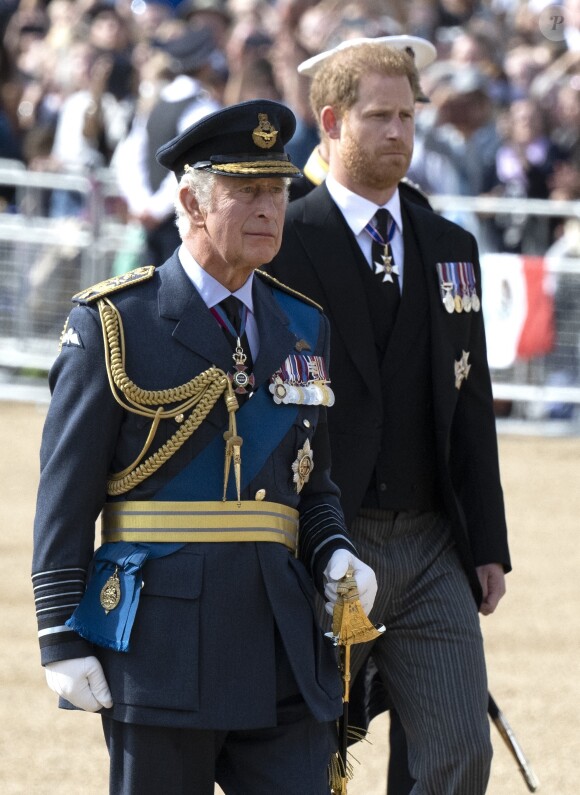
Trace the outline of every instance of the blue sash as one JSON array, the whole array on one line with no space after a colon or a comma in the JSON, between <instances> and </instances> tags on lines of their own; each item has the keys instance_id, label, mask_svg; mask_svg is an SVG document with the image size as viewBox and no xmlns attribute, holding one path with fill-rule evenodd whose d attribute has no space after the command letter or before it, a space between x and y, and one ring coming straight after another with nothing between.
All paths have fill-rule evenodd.
<instances>
[{"instance_id":1,"label":"blue sash","mask_svg":"<svg viewBox=\"0 0 580 795\"><path fill-rule=\"evenodd\" d=\"M115 542L102 545L96 552L91 565L91 573L85 593L74 613L65 623L82 637L94 644L124 652L129 651L129 640L138 605L142 583L141 570L147 559L167 556L182 548L184 543L139 543ZM238 431L243 439L242 489L255 477L293 424L300 408L295 405L276 405L265 384L243 406L236 415ZM210 499L221 499L223 486L224 443L222 433L217 433L214 438L182 471L155 494L155 501L198 501ZM290 330L300 338L308 340L314 350L320 321L318 311L304 302L286 293L274 289L274 296L290 319ZM120 583L121 598L117 607L106 613L100 602L101 589L116 570ZM227 499L236 499L233 482L229 481Z\"/></svg>"},{"instance_id":2,"label":"blue sash","mask_svg":"<svg viewBox=\"0 0 580 795\"><path fill-rule=\"evenodd\" d=\"M291 404L283 407L275 404L267 385L263 385L241 408L236 414L237 429L243 440L242 457L242 489L256 476L293 424L299 411L299 406ZM209 444L179 473L156 493L154 500L173 501L217 500L222 499L224 450L223 434L219 432ZM314 350L317 338L320 319L318 311L304 302L286 293L274 291L274 295L281 307L290 318L290 330L300 338L306 339ZM228 486L227 499L237 499L232 477Z\"/></svg>"}]
</instances>

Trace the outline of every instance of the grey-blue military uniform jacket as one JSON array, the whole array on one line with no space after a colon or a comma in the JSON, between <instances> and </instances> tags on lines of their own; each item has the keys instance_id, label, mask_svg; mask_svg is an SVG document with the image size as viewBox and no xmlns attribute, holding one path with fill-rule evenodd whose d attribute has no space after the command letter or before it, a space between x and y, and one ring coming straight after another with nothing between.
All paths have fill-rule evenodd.
<instances>
[{"instance_id":1,"label":"grey-blue military uniform jacket","mask_svg":"<svg viewBox=\"0 0 580 795\"><path fill-rule=\"evenodd\" d=\"M92 645L65 624L81 599L95 546L95 523L106 501L164 499L169 484L179 483L178 500L189 500L185 470L228 426L226 403L220 399L201 426L161 468L120 497L107 497L107 476L130 466L142 449L151 421L127 410L115 399L107 373L100 316L90 296L72 310L50 378L52 396L41 445L41 474L36 511L33 571L42 663L95 653L101 661L115 702L108 714L120 721L201 728L236 729L276 725L276 637L282 641L301 695L318 721L335 719L342 711L341 687L334 650L319 628L313 606L315 587L322 588L322 571L334 549L343 547L355 552L345 530L338 489L329 477L330 457L324 406L274 404L269 389L270 379L288 357L308 345L308 353L328 358L329 326L317 307L278 286L268 277L255 274L253 290L260 349L254 368L256 396L245 402L236 415L246 435L242 447L242 476L246 447L257 444L261 452L260 464L243 484L241 499L254 500L261 489L267 500L296 508L301 522L298 557L282 544L266 542L187 543L174 553L146 562L142 571L143 586L127 653ZM182 385L212 365L226 371L232 367L231 349L220 327L187 277L176 254L144 281L129 283L108 295L124 322L125 370L133 382L147 391ZM252 408L256 399L269 400L268 409L290 419L281 438L270 438L271 429ZM292 465L308 439L313 452L314 469L298 493ZM305 341L292 330L292 308L306 314L314 335ZM150 449L157 450L176 430L176 420L162 420ZM203 500L221 500L221 491L204 494ZM196 490L205 483L203 471L195 474ZM223 462L218 476L207 480L223 482Z\"/></svg>"}]
</instances>

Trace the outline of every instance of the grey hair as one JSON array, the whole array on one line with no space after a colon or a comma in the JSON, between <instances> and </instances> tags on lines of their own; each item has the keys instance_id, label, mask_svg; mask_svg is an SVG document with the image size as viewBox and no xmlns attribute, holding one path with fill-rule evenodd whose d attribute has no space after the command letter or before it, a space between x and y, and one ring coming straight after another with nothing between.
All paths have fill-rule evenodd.
<instances>
[{"instance_id":1,"label":"grey hair","mask_svg":"<svg viewBox=\"0 0 580 795\"><path fill-rule=\"evenodd\" d=\"M215 174L204 170L189 169L184 173L179 182L175 201L176 223L179 233L182 238L189 233L191 226L191 220L181 201L180 192L184 187L195 196L201 209L207 210L211 209L214 193L214 189L217 179Z\"/></svg>"},{"instance_id":2,"label":"grey hair","mask_svg":"<svg viewBox=\"0 0 580 795\"><path fill-rule=\"evenodd\" d=\"M208 211L212 209L215 185L219 176L209 171L192 169L191 168L184 173L179 182L175 201L176 223L179 233L182 239L189 234L191 227L191 218L183 206L180 196L181 189L185 187L195 196L198 202L200 209ZM289 191L291 179L287 177L282 177L287 202L289 198Z\"/></svg>"}]
</instances>

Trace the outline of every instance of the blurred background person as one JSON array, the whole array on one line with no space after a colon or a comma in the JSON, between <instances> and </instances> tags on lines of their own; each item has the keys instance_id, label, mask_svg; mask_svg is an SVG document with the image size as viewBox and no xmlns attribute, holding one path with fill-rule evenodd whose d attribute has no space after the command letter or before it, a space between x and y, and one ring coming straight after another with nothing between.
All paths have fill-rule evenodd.
<instances>
[{"instance_id":1,"label":"blurred background person","mask_svg":"<svg viewBox=\"0 0 580 795\"><path fill-rule=\"evenodd\" d=\"M171 79L162 88L150 107L146 107L134 118L130 132L117 148L113 163L120 191L127 205L128 215L142 226L146 239L143 264L159 265L173 253L180 240L174 217L174 176L156 162L154 154L162 143L178 134L207 114L219 108L221 104L211 93L209 86L216 71L224 62L207 28L191 29L183 22L183 29L180 35L168 40L160 47L167 57L166 70Z\"/></svg>"},{"instance_id":2,"label":"blurred background person","mask_svg":"<svg viewBox=\"0 0 580 795\"><path fill-rule=\"evenodd\" d=\"M57 116L52 156L55 168L64 173L77 174L89 174L97 168L109 165L115 148L127 133L134 107L134 94L133 75L128 61L116 61L113 54L98 50L95 46L79 38L70 46L68 66L76 81L75 88L63 102ZM51 214L58 217L79 215L84 209L83 199L74 191L58 190L53 193L51 205Z\"/></svg>"},{"instance_id":3,"label":"blurred background person","mask_svg":"<svg viewBox=\"0 0 580 795\"><path fill-rule=\"evenodd\" d=\"M563 150L550 139L546 122L539 103L532 98L518 100L512 104L502 120L503 141L496 154L493 185L491 191L494 195L514 198L547 199L550 195L550 187L558 163L567 160ZM552 239L553 223L548 217L529 216L524 213L518 214L498 214L489 222L495 234L495 249L507 252L529 254L543 254L549 246Z\"/></svg>"}]
</instances>

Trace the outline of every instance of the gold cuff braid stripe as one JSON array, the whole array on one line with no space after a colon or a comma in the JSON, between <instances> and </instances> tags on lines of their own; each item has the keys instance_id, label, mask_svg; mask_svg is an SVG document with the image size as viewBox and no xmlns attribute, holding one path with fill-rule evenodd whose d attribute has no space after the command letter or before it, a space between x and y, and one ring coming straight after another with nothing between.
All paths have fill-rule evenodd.
<instances>
[{"instance_id":1,"label":"gold cuff braid stripe","mask_svg":"<svg viewBox=\"0 0 580 795\"><path fill-rule=\"evenodd\" d=\"M225 373L213 366L181 386L164 390L145 390L132 383L125 370L125 346L122 322L118 309L107 299L100 299L98 305L102 325L107 373L114 398L125 410L138 415L151 418L152 424L143 449L133 463L121 472L110 475L107 484L107 493L111 496L116 496L127 492L158 470L185 442L201 424L227 389L226 404L231 415L237 408L237 400L228 388L229 382ZM191 409L191 413L172 437L144 461L143 460L152 442L160 420L174 418ZM171 408L166 408L166 404L176 404Z\"/></svg>"}]
</instances>

